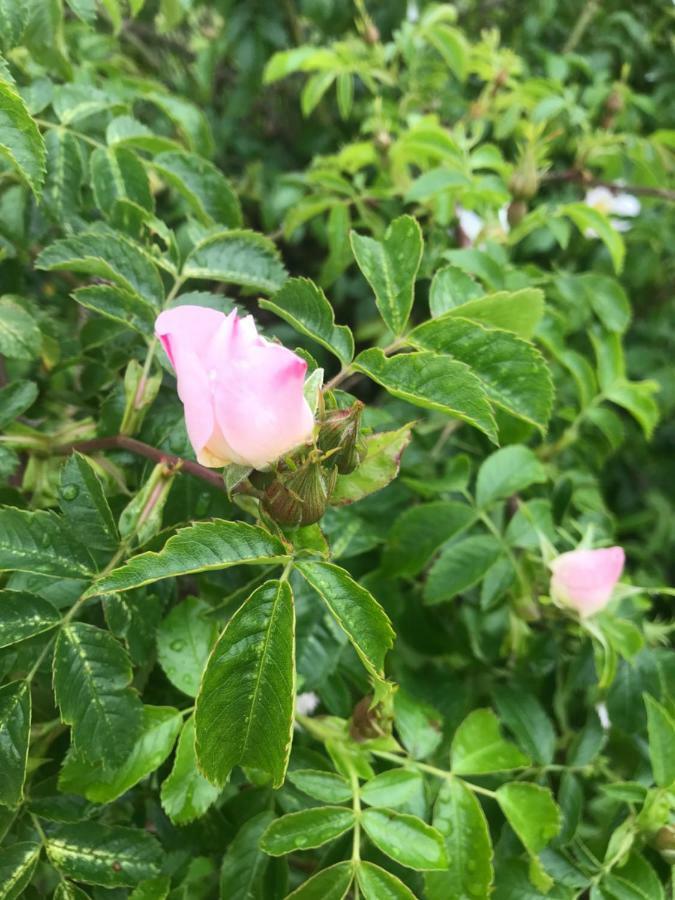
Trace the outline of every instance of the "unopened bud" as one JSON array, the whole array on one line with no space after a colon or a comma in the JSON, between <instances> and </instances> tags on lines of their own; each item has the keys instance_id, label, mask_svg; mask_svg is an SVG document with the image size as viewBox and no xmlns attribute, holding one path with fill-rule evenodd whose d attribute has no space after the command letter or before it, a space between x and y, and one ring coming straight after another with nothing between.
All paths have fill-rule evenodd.
<instances>
[{"instance_id":1,"label":"unopened bud","mask_svg":"<svg viewBox=\"0 0 675 900\"><path fill-rule=\"evenodd\" d=\"M311 460L296 470L279 474L267 488L262 501L264 509L277 523L294 527L310 525L318 521L324 513L334 485L335 479L323 471L319 462Z\"/></svg>"},{"instance_id":2,"label":"unopened bud","mask_svg":"<svg viewBox=\"0 0 675 900\"><path fill-rule=\"evenodd\" d=\"M365 26L363 33L364 40L369 44L373 45L379 42L380 38L380 34L379 30L373 22L369 21Z\"/></svg>"},{"instance_id":3,"label":"unopened bud","mask_svg":"<svg viewBox=\"0 0 675 900\"><path fill-rule=\"evenodd\" d=\"M507 213L507 218L510 226L515 228L527 213L528 209L527 203L522 200L514 200L509 205Z\"/></svg>"},{"instance_id":4,"label":"unopened bud","mask_svg":"<svg viewBox=\"0 0 675 900\"><path fill-rule=\"evenodd\" d=\"M661 854L665 861L671 865L675 864L675 826L671 825L662 827L657 832L652 841L655 848Z\"/></svg>"},{"instance_id":5,"label":"unopened bud","mask_svg":"<svg viewBox=\"0 0 675 900\"><path fill-rule=\"evenodd\" d=\"M539 178L535 162L526 157L521 164L515 171L512 176L509 183L509 189L516 200L524 200L529 199L535 195L539 188Z\"/></svg>"},{"instance_id":6,"label":"unopened bud","mask_svg":"<svg viewBox=\"0 0 675 900\"><path fill-rule=\"evenodd\" d=\"M348 474L355 470L362 460L365 453L365 445L360 436L361 417L364 406L360 401L356 401L350 408L333 410L326 417L322 423L317 441L318 448L330 455L326 461L330 465L335 465L339 474Z\"/></svg>"},{"instance_id":7,"label":"unopened bud","mask_svg":"<svg viewBox=\"0 0 675 900\"><path fill-rule=\"evenodd\" d=\"M374 141L376 148L382 152L388 151L392 143L392 138L390 133L384 129L378 129L374 136Z\"/></svg>"}]
</instances>

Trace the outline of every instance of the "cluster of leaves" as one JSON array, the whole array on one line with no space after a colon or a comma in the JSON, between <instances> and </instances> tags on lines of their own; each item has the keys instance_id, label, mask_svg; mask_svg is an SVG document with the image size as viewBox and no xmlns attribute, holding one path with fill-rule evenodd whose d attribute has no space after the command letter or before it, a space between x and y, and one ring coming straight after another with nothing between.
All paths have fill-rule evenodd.
<instances>
[{"instance_id":1,"label":"cluster of leaves","mask_svg":"<svg viewBox=\"0 0 675 900\"><path fill-rule=\"evenodd\" d=\"M0 900L25 897L87 898L397 898L665 898L675 851L675 680L667 588L675 527L672 461L675 332L667 284L671 271L673 134L663 29L673 11L604 9L581 2L569 22L548 2L525 17L501 3L505 40L482 28L484 12L425 3L256 3L120 0L0 0L0 477ZM171 370L152 334L158 312L181 303L252 311L261 327L308 360L307 394L319 412L364 401L364 457L355 472L338 475L320 524L282 529L243 487L249 470L207 471L193 461ZM585 621L550 601L547 565L556 552L615 542L627 547L628 581L603 613ZM585 187L597 182L639 194L643 209L625 233L583 200ZM473 244L457 221L461 207L481 215L484 230Z\"/></svg>"}]
</instances>

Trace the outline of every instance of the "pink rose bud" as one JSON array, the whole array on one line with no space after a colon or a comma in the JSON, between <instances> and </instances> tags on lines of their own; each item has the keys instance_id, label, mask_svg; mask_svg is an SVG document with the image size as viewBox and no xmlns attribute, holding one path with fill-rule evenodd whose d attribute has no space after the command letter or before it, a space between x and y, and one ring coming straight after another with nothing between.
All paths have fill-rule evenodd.
<instances>
[{"instance_id":1,"label":"pink rose bud","mask_svg":"<svg viewBox=\"0 0 675 900\"><path fill-rule=\"evenodd\" d=\"M314 422L312 413L303 393L306 362L288 349L266 340L258 334L252 317L239 318L234 311L228 315L209 308L185 305L162 312L156 320L155 330L176 372L178 394L184 406L187 431L198 461L205 466L218 467L233 463L260 469L311 439Z\"/></svg>"},{"instance_id":2,"label":"pink rose bud","mask_svg":"<svg viewBox=\"0 0 675 900\"><path fill-rule=\"evenodd\" d=\"M609 548L592 550L582 549L561 554L550 563L552 573L550 589L552 598L573 608L583 617L588 617L602 610L610 600L614 588L622 573L625 560L624 550L619 546Z\"/></svg>"}]
</instances>

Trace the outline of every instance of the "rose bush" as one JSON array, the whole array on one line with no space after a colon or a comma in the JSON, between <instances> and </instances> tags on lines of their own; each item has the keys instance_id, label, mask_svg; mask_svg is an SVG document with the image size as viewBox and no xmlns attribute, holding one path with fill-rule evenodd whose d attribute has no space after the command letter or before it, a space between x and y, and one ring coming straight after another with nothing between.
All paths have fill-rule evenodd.
<instances>
[{"instance_id":1,"label":"rose bush","mask_svg":"<svg viewBox=\"0 0 675 900\"><path fill-rule=\"evenodd\" d=\"M673 102L670 4L462 2L155 0L0 0L0 900L45 897L67 900L487 899L664 900L673 890L675 742L672 570L675 510L673 487Z\"/></svg>"}]
</instances>

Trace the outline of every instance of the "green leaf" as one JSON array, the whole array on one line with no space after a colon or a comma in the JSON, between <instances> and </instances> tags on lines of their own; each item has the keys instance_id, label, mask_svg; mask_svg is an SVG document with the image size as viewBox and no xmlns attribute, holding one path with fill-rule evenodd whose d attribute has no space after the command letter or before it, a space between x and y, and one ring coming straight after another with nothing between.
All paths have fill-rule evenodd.
<instances>
[{"instance_id":1,"label":"green leaf","mask_svg":"<svg viewBox=\"0 0 675 900\"><path fill-rule=\"evenodd\" d=\"M154 133L145 125L130 115L120 115L110 121L106 129L106 142L112 146L118 146L142 150L152 154L157 154L181 149L180 144L174 140Z\"/></svg>"},{"instance_id":2,"label":"green leaf","mask_svg":"<svg viewBox=\"0 0 675 900\"><path fill-rule=\"evenodd\" d=\"M452 501L437 501L413 507L404 511L394 524L388 536L388 540L384 550L382 564L388 574L403 576L414 576L422 570L435 552L441 545L470 526L475 518L475 512L468 504Z\"/></svg>"},{"instance_id":3,"label":"green leaf","mask_svg":"<svg viewBox=\"0 0 675 900\"><path fill-rule=\"evenodd\" d=\"M447 900L452 897L470 897L476 900L488 900L493 877L492 850L489 828L481 806L473 792L460 779L453 779L442 783L434 808L433 824L444 837L450 868L445 872L434 872L425 874L425 888L427 900Z\"/></svg>"},{"instance_id":4,"label":"green leaf","mask_svg":"<svg viewBox=\"0 0 675 900\"><path fill-rule=\"evenodd\" d=\"M423 246L422 232L416 220L405 214L392 221L381 241L352 232L350 236L353 253L358 265L374 292L378 308L384 321L395 335L399 335L404 331L413 305L415 280L422 256Z\"/></svg>"},{"instance_id":5,"label":"green leaf","mask_svg":"<svg viewBox=\"0 0 675 900\"><path fill-rule=\"evenodd\" d=\"M368 436L365 440L365 455L357 468L349 475L338 475L330 500L331 506L340 506L353 503L387 486L398 474L402 456L412 437L412 426L408 424L395 431L381 432Z\"/></svg>"},{"instance_id":6,"label":"green leaf","mask_svg":"<svg viewBox=\"0 0 675 900\"><path fill-rule=\"evenodd\" d=\"M545 309L543 291L535 288L527 288L516 291L499 291L476 299L472 299L444 314L449 317L456 316L476 322L485 326L510 331L525 339L531 338L543 316Z\"/></svg>"},{"instance_id":7,"label":"green leaf","mask_svg":"<svg viewBox=\"0 0 675 900\"><path fill-rule=\"evenodd\" d=\"M597 317L609 331L624 333L629 326L631 318L631 307L627 294L617 279L596 273L585 273L578 277L590 304Z\"/></svg>"},{"instance_id":8,"label":"green leaf","mask_svg":"<svg viewBox=\"0 0 675 900\"><path fill-rule=\"evenodd\" d=\"M485 433L493 442L497 443L497 430L491 407L479 380L467 365L442 355L426 351L400 354L388 359L380 349L372 348L358 355L354 363L354 368L362 372L381 385L391 394L418 406L439 411L467 422Z\"/></svg>"},{"instance_id":9,"label":"green leaf","mask_svg":"<svg viewBox=\"0 0 675 900\"><path fill-rule=\"evenodd\" d=\"M627 410L640 425L647 439L651 438L660 418L660 411L653 395L660 390L659 384L652 380L645 380L636 382L620 379L603 389L607 399Z\"/></svg>"},{"instance_id":10,"label":"green leaf","mask_svg":"<svg viewBox=\"0 0 675 900\"><path fill-rule=\"evenodd\" d=\"M499 558L502 551L499 542L490 535L472 535L454 542L444 550L430 569L423 593L424 602L430 606L449 600L481 581L490 568Z\"/></svg>"},{"instance_id":11,"label":"green leaf","mask_svg":"<svg viewBox=\"0 0 675 900\"><path fill-rule=\"evenodd\" d=\"M14 900L22 895L32 878L42 849L40 844L29 842L18 842L0 850L0 900Z\"/></svg>"},{"instance_id":12,"label":"green leaf","mask_svg":"<svg viewBox=\"0 0 675 900\"><path fill-rule=\"evenodd\" d=\"M484 291L472 277L454 265L447 265L438 270L433 277L430 288L429 297L430 312L433 317L438 317L451 310L484 295Z\"/></svg>"},{"instance_id":13,"label":"green leaf","mask_svg":"<svg viewBox=\"0 0 675 900\"><path fill-rule=\"evenodd\" d=\"M264 235L249 230L231 230L210 235L199 242L189 254L183 267L182 273L184 277L206 279L246 287L268 293L273 293L279 290L287 277L276 246Z\"/></svg>"},{"instance_id":14,"label":"green leaf","mask_svg":"<svg viewBox=\"0 0 675 900\"><path fill-rule=\"evenodd\" d=\"M521 687L502 685L494 689L495 702L502 721L513 733L530 758L541 765L552 764L555 750L556 736L551 721L542 706L536 698Z\"/></svg>"},{"instance_id":15,"label":"green leaf","mask_svg":"<svg viewBox=\"0 0 675 900\"><path fill-rule=\"evenodd\" d=\"M169 894L171 887L171 877L167 875L163 875L152 878L142 880L134 889L129 896L129 900L166 900Z\"/></svg>"},{"instance_id":16,"label":"green leaf","mask_svg":"<svg viewBox=\"0 0 675 900\"><path fill-rule=\"evenodd\" d=\"M61 881L57 886L53 895L53 900L89 900L89 895L83 890L71 882ZM158 900L154 896L148 900Z\"/></svg>"},{"instance_id":17,"label":"green leaf","mask_svg":"<svg viewBox=\"0 0 675 900\"><path fill-rule=\"evenodd\" d=\"M449 866L443 837L436 829L414 816L395 812L387 809L370 808L362 812L361 820L364 829L369 838L377 848L401 865L418 870L444 869Z\"/></svg>"},{"instance_id":18,"label":"green leaf","mask_svg":"<svg viewBox=\"0 0 675 900\"><path fill-rule=\"evenodd\" d=\"M168 679L181 691L189 696L195 697L209 654L217 636L217 627L213 619L206 618L206 614L210 609L208 604L196 598L189 597L171 610L167 617L161 623L157 632L158 659Z\"/></svg>"},{"instance_id":19,"label":"green leaf","mask_svg":"<svg viewBox=\"0 0 675 900\"><path fill-rule=\"evenodd\" d=\"M238 199L230 184L221 172L210 162L194 154L183 152L165 152L154 158L152 165L169 186L178 191L187 202L199 220L206 225L224 225L230 228L239 228L242 224L242 214Z\"/></svg>"},{"instance_id":20,"label":"green leaf","mask_svg":"<svg viewBox=\"0 0 675 900\"><path fill-rule=\"evenodd\" d=\"M55 696L60 709L62 721L72 726L72 739L75 750L86 762L96 763L105 767L121 765L133 748L141 727L142 707L137 695L130 687L132 672L128 657L121 645L106 631L85 623L71 622L60 630L54 653L53 683Z\"/></svg>"},{"instance_id":21,"label":"green leaf","mask_svg":"<svg viewBox=\"0 0 675 900\"><path fill-rule=\"evenodd\" d=\"M387 652L393 645L394 633L389 618L370 592L354 581L345 570L331 563L303 561L297 563L297 569L325 603L338 624L347 635L366 669L379 680L383 679L384 659Z\"/></svg>"},{"instance_id":22,"label":"green leaf","mask_svg":"<svg viewBox=\"0 0 675 900\"><path fill-rule=\"evenodd\" d=\"M665 708L650 695L645 693L643 697L647 712L647 719L649 743L649 752L655 783L662 787L670 787L675 781L675 722Z\"/></svg>"},{"instance_id":23,"label":"green leaf","mask_svg":"<svg viewBox=\"0 0 675 900\"><path fill-rule=\"evenodd\" d=\"M90 549L111 553L118 548L119 536L111 511L101 485L91 465L86 457L77 452L73 452L62 469L59 493L59 502L69 528L74 536Z\"/></svg>"},{"instance_id":24,"label":"green leaf","mask_svg":"<svg viewBox=\"0 0 675 900\"><path fill-rule=\"evenodd\" d=\"M11 507L0 508L0 570L36 573L57 577L90 577L93 571L92 561L85 548L75 541L64 527L63 519L52 512L19 510Z\"/></svg>"},{"instance_id":25,"label":"green leaf","mask_svg":"<svg viewBox=\"0 0 675 900\"><path fill-rule=\"evenodd\" d=\"M445 354L468 365L480 381L489 399L497 406L544 431L551 414L553 399L553 384L550 372L543 356L533 345L509 331L486 327L482 324L452 315L448 315L423 323L411 332L408 339L419 348Z\"/></svg>"},{"instance_id":26,"label":"green leaf","mask_svg":"<svg viewBox=\"0 0 675 900\"><path fill-rule=\"evenodd\" d=\"M14 380L13 382L0 389L0 429L3 429L30 408L37 398L38 394L37 386L34 382L25 380Z\"/></svg>"},{"instance_id":27,"label":"green leaf","mask_svg":"<svg viewBox=\"0 0 675 900\"><path fill-rule=\"evenodd\" d=\"M59 777L59 788L62 792L79 794L96 803L109 803L121 796L157 769L169 756L182 725L182 717L178 710L171 707L150 706L143 706L143 719L140 733L131 751L122 764L111 771L101 770L100 761L86 762L77 755L72 753L67 756Z\"/></svg>"},{"instance_id":28,"label":"green leaf","mask_svg":"<svg viewBox=\"0 0 675 900\"><path fill-rule=\"evenodd\" d=\"M534 453L527 447L520 445L511 445L495 452L482 463L478 473L476 485L476 502L481 509L487 508L498 500L505 499L525 489L533 484L546 481L545 469Z\"/></svg>"},{"instance_id":29,"label":"green leaf","mask_svg":"<svg viewBox=\"0 0 675 900\"><path fill-rule=\"evenodd\" d=\"M351 829L354 825L354 813L352 809L338 806L324 806L285 815L272 822L261 837L260 846L268 855L279 856L296 851L319 847Z\"/></svg>"},{"instance_id":30,"label":"green leaf","mask_svg":"<svg viewBox=\"0 0 675 900\"><path fill-rule=\"evenodd\" d=\"M79 141L68 129L52 128L46 133L45 140L47 155L47 178L44 195L44 202L55 220L62 223L74 222L79 214L84 170L83 155Z\"/></svg>"},{"instance_id":31,"label":"green leaf","mask_svg":"<svg viewBox=\"0 0 675 900\"><path fill-rule=\"evenodd\" d=\"M31 721L31 696L29 682L17 681L3 685L0 689L0 804L13 808L19 806L23 800L23 788L25 779L29 745Z\"/></svg>"},{"instance_id":32,"label":"green leaf","mask_svg":"<svg viewBox=\"0 0 675 900\"><path fill-rule=\"evenodd\" d=\"M9 296L0 298L0 353L11 359L31 360L39 356L42 348L42 335L34 319L23 307Z\"/></svg>"},{"instance_id":33,"label":"green leaf","mask_svg":"<svg viewBox=\"0 0 675 900\"><path fill-rule=\"evenodd\" d=\"M128 200L149 211L154 210L154 203L147 174L144 165L134 151L120 147L96 148L90 158L91 183L96 205L107 218L111 218L118 200Z\"/></svg>"},{"instance_id":34,"label":"green leaf","mask_svg":"<svg viewBox=\"0 0 675 900\"><path fill-rule=\"evenodd\" d=\"M415 896L405 884L396 876L371 862L360 861L357 870L358 882L365 900L415 900Z\"/></svg>"},{"instance_id":35,"label":"green leaf","mask_svg":"<svg viewBox=\"0 0 675 900\"><path fill-rule=\"evenodd\" d=\"M261 528L240 522L217 520L197 523L180 530L170 538L160 552L148 552L131 558L127 563L99 580L88 593L94 595L110 591L127 591L165 578L213 570L221 570L234 565L251 564L277 564L286 562L285 548L280 541Z\"/></svg>"},{"instance_id":36,"label":"green leaf","mask_svg":"<svg viewBox=\"0 0 675 900\"><path fill-rule=\"evenodd\" d=\"M281 289L269 300L259 300L259 307L270 310L286 321L299 332L313 339L333 353L346 365L351 362L354 352L354 340L349 327L335 325L333 310L323 291L307 278L291 278L286 281Z\"/></svg>"},{"instance_id":37,"label":"green leaf","mask_svg":"<svg viewBox=\"0 0 675 900\"><path fill-rule=\"evenodd\" d=\"M283 784L291 748L295 689L294 648L294 609L292 593L287 581L267 581L251 595L230 620L211 653L201 683L195 709L196 749L200 769L213 784L223 786L235 765L248 766L262 770L271 776L275 788Z\"/></svg>"},{"instance_id":38,"label":"green leaf","mask_svg":"<svg viewBox=\"0 0 675 900\"><path fill-rule=\"evenodd\" d=\"M66 876L81 882L109 887L134 886L143 880L158 875L162 854L158 841L145 830L115 826L109 826L93 822L84 822L64 826L48 835L46 847L48 856L53 865Z\"/></svg>"},{"instance_id":39,"label":"green leaf","mask_svg":"<svg viewBox=\"0 0 675 900\"><path fill-rule=\"evenodd\" d=\"M302 884L294 891L287 896L285 900L342 900L346 897L353 879L353 870L351 862L340 862L318 872Z\"/></svg>"},{"instance_id":40,"label":"green leaf","mask_svg":"<svg viewBox=\"0 0 675 900\"><path fill-rule=\"evenodd\" d=\"M361 789L361 800L371 806L397 807L405 803L418 792L423 783L420 773L409 769L400 768L390 770L377 775L365 783Z\"/></svg>"},{"instance_id":41,"label":"green leaf","mask_svg":"<svg viewBox=\"0 0 675 900\"><path fill-rule=\"evenodd\" d=\"M170 94L162 94L157 92L143 91L143 101L154 104L170 119L177 129L186 139L190 149L201 156L210 157L213 152L213 138L206 114L196 105L179 96L175 92Z\"/></svg>"},{"instance_id":42,"label":"green leaf","mask_svg":"<svg viewBox=\"0 0 675 900\"><path fill-rule=\"evenodd\" d=\"M626 862L615 867L604 876L599 885L603 895L615 900L665 900L664 887L658 874L649 862L642 856L633 852Z\"/></svg>"},{"instance_id":43,"label":"green leaf","mask_svg":"<svg viewBox=\"0 0 675 900\"><path fill-rule=\"evenodd\" d=\"M434 707L410 695L401 688L394 694L394 712L396 729L402 743L412 756L417 759L423 759L431 755L440 744L443 738L442 732L443 724L441 715Z\"/></svg>"},{"instance_id":44,"label":"green leaf","mask_svg":"<svg viewBox=\"0 0 675 900\"><path fill-rule=\"evenodd\" d=\"M46 154L44 141L35 123L29 114L24 102L14 86L0 78L0 155L8 160L17 170L21 176L28 184L37 198L40 193L45 175L45 160Z\"/></svg>"},{"instance_id":45,"label":"green leaf","mask_svg":"<svg viewBox=\"0 0 675 900\"><path fill-rule=\"evenodd\" d=\"M349 783L341 776L331 772L325 772L320 770L296 769L288 772L288 780L296 787L303 792L314 798L330 804L340 803L350 800L352 796L352 789Z\"/></svg>"},{"instance_id":46,"label":"green leaf","mask_svg":"<svg viewBox=\"0 0 675 900\"><path fill-rule=\"evenodd\" d=\"M0 648L8 646L52 629L60 622L61 618L56 608L48 601L36 594L27 592L7 590L0 592Z\"/></svg>"},{"instance_id":47,"label":"green leaf","mask_svg":"<svg viewBox=\"0 0 675 900\"><path fill-rule=\"evenodd\" d=\"M442 57L446 64L461 83L466 79L469 53L465 37L459 30L443 23L434 22L430 27L426 28L424 33L426 38L435 48Z\"/></svg>"},{"instance_id":48,"label":"green leaf","mask_svg":"<svg viewBox=\"0 0 675 900\"><path fill-rule=\"evenodd\" d=\"M509 823L527 850L534 855L538 854L559 832L561 824L560 813L549 789L530 783L512 782L503 785L496 790L496 798Z\"/></svg>"},{"instance_id":49,"label":"green leaf","mask_svg":"<svg viewBox=\"0 0 675 900\"><path fill-rule=\"evenodd\" d=\"M210 784L198 770L195 749L195 736L194 717L190 717L185 723L179 738L173 769L161 786L161 802L164 810L174 824L182 825L202 816L217 799L220 794L220 789Z\"/></svg>"},{"instance_id":50,"label":"green leaf","mask_svg":"<svg viewBox=\"0 0 675 900\"><path fill-rule=\"evenodd\" d=\"M159 307L164 298L164 288L156 265L147 253L130 239L108 228L100 228L72 237L58 240L43 250L36 260L35 265L38 269L80 272L111 282L129 293L135 294Z\"/></svg>"},{"instance_id":51,"label":"green leaf","mask_svg":"<svg viewBox=\"0 0 675 900\"><path fill-rule=\"evenodd\" d=\"M530 760L516 746L502 737L500 733L499 721L491 709L477 709L470 713L458 727L453 738L451 749L451 766L453 774L464 775L474 775L510 770L529 766Z\"/></svg>"},{"instance_id":52,"label":"green leaf","mask_svg":"<svg viewBox=\"0 0 675 900\"><path fill-rule=\"evenodd\" d=\"M239 830L229 845L224 856L220 876L220 900L251 900L251 898L260 896L261 883L265 868L269 862L268 858L259 848L260 839L264 831L273 820L273 812L266 810L248 819Z\"/></svg>"},{"instance_id":53,"label":"green leaf","mask_svg":"<svg viewBox=\"0 0 675 900\"><path fill-rule=\"evenodd\" d=\"M559 210L558 214L569 217L583 235L592 232L603 241L610 255L615 271L619 274L623 267L625 252L624 242L619 232L615 229L606 215L582 202L564 204Z\"/></svg>"},{"instance_id":54,"label":"green leaf","mask_svg":"<svg viewBox=\"0 0 675 900\"><path fill-rule=\"evenodd\" d=\"M84 307L100 314L114 321L119 322L133 329L144 336L152 336L157 312L156 308L139 295L111 285L97 284L76 289L71 296Z\"/></svg>"}]
</instances>

